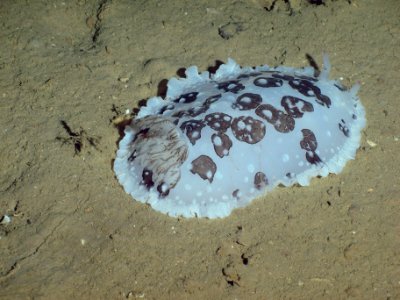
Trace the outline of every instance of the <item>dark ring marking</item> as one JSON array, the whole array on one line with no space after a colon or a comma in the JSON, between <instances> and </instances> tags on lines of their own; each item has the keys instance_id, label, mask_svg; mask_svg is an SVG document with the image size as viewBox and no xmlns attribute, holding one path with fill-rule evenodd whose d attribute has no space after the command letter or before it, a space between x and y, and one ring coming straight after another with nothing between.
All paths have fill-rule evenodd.
<instances>
[{"instance_id":1,"label":"dark ring marking","mask_svg":"<svg viewBox=\"0 0 400 300\"><path fill-rule=\"evenodd\" d=\"M241 116L234 119L231 126L232 131L235 137L240 141L245 142L249 144L254 144L262 140L265 136L266 128L263 122L253 118L249 116Z\"/></svg>"},{"instance_id":2,"label":"dark ring marking","mask_svg":"<svg viewBox=\"0 0 400 300\"><path fill-rule=\"evenodd\" d=\"M255 187L259 190L263 189L264 187L268 185L268 180L266 174L262 172L257 172L254 177L254 183Z\"/></svg>"},{"instance_id":3,"label":"dark ring marking","mask_svg":"<svg viewBox=\"0 0 400 300\"><path fill-rule=\"evenodd\" d=\"M200 155L199 157L192 161L192 168L190 171L194 174L198 174L202 179L207 180L211 183L213 180L217 167L213 160L208 156L204 155Z\"/></svg>"},{"instance_id":4,"label":"dark ring marking","mask_svg":"<svg viewBox=\"0 0 400 300\"><path fill-rule=\"evenodd\" d=\"M293 96L283 96L281 100L281 104L282 106L288 114L294 118L301 118L304 114L304 112L313 112L314 110L313 105L309 102Z\"/></svg>"},{"instance_id":5,"label":"dark ring marking","mask_svg":"<svg viewBox=\"0 0 400 300\"><path fill-rule=\"evenodd\" d=\"M152 176L153 178L153 173L152 171L145 168L142 173L142 179L141 184L145 185L147 189L149 189L154 186L154 182Z\"/></svg>"},{"instance_id":6,"label":"dark ring marking","mask_svg":"<svg viewBox=\"0 0 400 300\"><path fill-rule=\"evenodd\" d=\"M183 94L178 97L177 99L173 100L173 102L178 103L189 103L194 102L197 98L198 92L191 92L189 93Z\"/></svg>"},{"instance_id":7,"label":"dark ring marking","mask_svg":"<svg viewBox=\"0 0 400 300\"><path fill-rule=\"evenodd\" d=\"M205 125L203 121L201 120L190 120L183 122L180 127L181 131L185 133L192 145L196 145L195 144L201 137L201 131L202 129Z\"/></svg>"},{"instance_id":8,"label":"dark ring marking","mask_svg":"<svg viewBox=\"0 0 400 300\"><path fill-rule=\"evenodd\" d=\"M250 93L244 93L237 98L235 103L233 105L232 103L232 108L236 108L240 110L248 110L253 109L260 105L262 101L262 97L258 94Z\"/></svg>"},{"instance_id":9,"label":"dark ring marking","mask_svg":"<svg viewBox=\"0 0 400 300\"><path fill-rule=\"evenodd\" d=\"M309 163L313 164L317 164L322 162L322 161L318 155L317 156L316 150L318 146L318 143L316 138L314 134L311 130L307 129L302 129L301 131L303 135L303 139L300 142L300 147L304 150L306 151L306 158Z\"/></svg>"},{"instance_id":10,"label":"dark ring marking","mask_svg":"<svg viewBox=\"0 0 400 300\"><path fill-rule=\"evenodd\" d=\"M283 80L278 78L264 77L259 77L254 80L254 85L265 88L277 87L281 87L283 84Z\"/></svg>"},{"instance_id":11,"label":"dark ring marking","mask_svg":"<svg viewBox=\"0 0 400 300\"><path fill-rule=\"evenodd\" d=\"M226 92L238 93L240 91L245 89L245 86L239 82L241 81L239 80L229 80L229 81L218 83L217 88L220 89L224 90Z\"/></svg>"},{"instance_id":12,"label":"dark ring marking","mask_svg":"<svg viewBox=\"0 0 400 300\"><path fill-rule=\"evenodd\" d=\"M340 123L338 123L339 130L347 137L351 136L350 135L350 131L346 124L347 123L343 120L345 119L341 119Z\"/></svg>"},{"instance_id":13,"label":"dark ring marking","mask_svg":"<svg viewBox=\"0 0 400 300\"><path fill-rule=\"evenodd\" d=\"M228 135L225 134L221 132L217 133L214 133L211 138L216 154L221 158L222 158L229 155L229 151L232 146L232 142Z\"/></svg>"},{"instance_id":14,"label":"dark ring marking","mask_svg":"<svg viewBox=\"0 0 400 300\"><path fill-rule=\"evenodd\" d=\"M218 112L214 112L216 113L212 113L205 116L204 119L207 125L211 127L214 130L220 132L226 132L226 131L231 125L232 118L231 116L224 113Z\"/></svg>"},{"instance_id":15,"label":"dark ring marking","mask_svg":"<svg viewBox=\"0 0 400 300\"><path fill-rule=\"evenodd\" d=\"M287 133L293 131L295 125L295 121L292 116L281 111L269 104L263 104L258 106L255 112L258 116L264 119L271 124L272 124L277 131L283 133Z\"/></svg>"}]
</instances>

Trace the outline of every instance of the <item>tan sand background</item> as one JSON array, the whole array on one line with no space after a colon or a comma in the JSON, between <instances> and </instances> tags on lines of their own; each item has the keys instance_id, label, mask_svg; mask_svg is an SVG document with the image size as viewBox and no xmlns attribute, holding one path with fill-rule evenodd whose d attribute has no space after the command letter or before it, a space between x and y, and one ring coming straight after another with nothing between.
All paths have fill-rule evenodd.
<instances>
[{"instance_id":1,"label":"tan sand background","mask_svg":"<svg viewBox=\"0 0 400 300\"><path fill-rule=\"evenodd\" d=\"M400 109L400 0L326 0L324 5L303 0L171 1L141 0L110 0L36 1L2 0L0 4L0 172L0 216L10 216L12 222L0 224L0 299L373 299L400 299L400 189L399 185ZM196 64L202 71L231 56L242 65L281 64L298 67L308 65L307 53L321 65L323 51L330 55L333 78L341 78L348 87L358 81L362 84L360 96L366 109L368 121L356 159L348 164L341 174L313 180L309 187L279 188L245 208L236 210L229 217L218 220L171 218L131 199L119 185L111 169L120 135L114 123L126 110L137 107L139 101L162 92L163 83L185 67Z\"/></svg>"}]
</instances>

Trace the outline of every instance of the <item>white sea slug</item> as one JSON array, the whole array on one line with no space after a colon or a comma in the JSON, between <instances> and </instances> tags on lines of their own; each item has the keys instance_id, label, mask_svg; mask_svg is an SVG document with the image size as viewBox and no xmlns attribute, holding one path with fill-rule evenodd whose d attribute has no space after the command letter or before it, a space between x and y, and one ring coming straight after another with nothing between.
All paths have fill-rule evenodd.
<instances>
[{"instance_id":1,"label":"white sea slug","mask_svg":"<svg viewBox=\"0 0 400 300\"><path fill-rule=\"evenodd\" d=\"M287 186L297 183L303 186L308 185L313 176L326 176L330 173L339 173L349 159L353 159L360 142L361 131L366 123L364 109L357 96L358 84L347 91L338 81L328 79L330 66L328 58L324 56L324 68L318 77L314 76L315 70L311 67L298 69L281 66L274 68L266 66L252 67L241 67L231 58L213 74L206 72L199 73L195 65L186 69L186 78L172 78L168 83L168 90L165 99L158 97L151 98L125 130L125 135L120 142L114 165L116 176L123 187L134 199L151 205L154 209L172 216L217 218L228 216L233 209L243 206L280 184Z\"/></svg>"}]
</instances>

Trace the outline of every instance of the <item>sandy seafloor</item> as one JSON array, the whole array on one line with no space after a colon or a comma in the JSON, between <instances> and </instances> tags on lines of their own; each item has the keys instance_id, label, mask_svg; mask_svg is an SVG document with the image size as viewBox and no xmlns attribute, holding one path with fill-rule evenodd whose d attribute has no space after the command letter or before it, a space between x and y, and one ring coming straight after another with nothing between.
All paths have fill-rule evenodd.
<instances>
[{"instance_id":1,"label":"sandy seafloor","mask_svg":"<svg viewBox=\"0 0 400 300\"><path fill-rule=\"evenodd\" d=\"M0 152L0 214L11 217L11 222L0 225L0 299L366 299L400 299L400 127L399 123L400 83L400 2L396 0L372 0L326 1L325 5L312 5L302 1L167 1L146 0L138 1L13 1L2 0L0 4ZM299 67L308 65L307 53L321 65L323 51L329 53L332 65L331 78L341 78L348 87L358 81L362 86L359 94L366 109L368 123L356 159L348 163L341 174L312 180L309 187L278 188L245 208L235 210L229 217L217 220L172 218L154 211L151 207L137 202L124 192L114 176L112 165L120 135L114 123L126 110L136 108L140 101L161 92L164 80L174 76L182 68L197 64L201 71L231 57L244 66L266 64L274 66L282 64Z\"/></svg>"}]
</instances>

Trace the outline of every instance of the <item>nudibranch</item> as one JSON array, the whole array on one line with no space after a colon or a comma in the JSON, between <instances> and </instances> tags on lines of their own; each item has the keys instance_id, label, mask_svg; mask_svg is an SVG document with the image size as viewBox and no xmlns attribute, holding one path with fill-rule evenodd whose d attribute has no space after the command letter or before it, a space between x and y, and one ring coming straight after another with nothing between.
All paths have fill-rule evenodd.
<instances>
[{"instance_id":1,"label":"nudibranch","mask_svg":"<svg viewBox=\"0 0 400 300\"><path fill-rule=\"evenodd\" d=\"M364 109L357 95L359 84L347 89L338 81L329 79L330 66L328 57L324 56L323 67L319 75L313 67L300 68L259 66L255 67L241 67L232 59L221 65L215 73L199 72L195 65L186 69L186 78L173 78L168 81L166 98L156 97L150 98L134 120L126 128L115 158L114 169L117 178L127 193L140 202L147 203L156 210L174 217L202 217L215 218L228 216L233 209L245 206L257 197L271 190L278 185L290 186L297 183L302 186L308 185L312 177L340 173L347 161L354 158L360 144L361 132L366 123Z\"/></svg>"}]
</instances>

